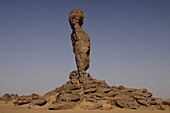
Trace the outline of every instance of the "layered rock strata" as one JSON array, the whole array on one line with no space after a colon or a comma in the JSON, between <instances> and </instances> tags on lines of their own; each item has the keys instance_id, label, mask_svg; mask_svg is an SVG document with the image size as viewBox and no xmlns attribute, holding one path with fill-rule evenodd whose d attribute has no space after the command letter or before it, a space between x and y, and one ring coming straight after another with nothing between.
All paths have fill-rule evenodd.
<instances>
[{"instance_id":1,"label":"layered rock strata","mask_svg":"<svg viewBox=\"0 0 170 113\"><path fill-rule=\"evenodd\" d=\"M170 110L170 100L168 100L152 97L152 93L151 93L145 89L137 89L127 88L123 86L110 86L104 81L94 79L89 73L84 72L82 77L77 77L79 76L77 71L72 71L69 76L70 80L67 83L56 89L47 93L43 96L41 96L37 94L33 94L29 96L20 96L12 94L13 95L7 94L2 97L0 97L0 102L13 102L14 106L28 105L29 108L32 108L32 106L48 106L49 111L50 110L57 110L72 109L76 107L78 107L84 109L93 110L97 109L104 110L110 110L115 108L132 109L156 110Z\"/></svg>"}]
</instances>

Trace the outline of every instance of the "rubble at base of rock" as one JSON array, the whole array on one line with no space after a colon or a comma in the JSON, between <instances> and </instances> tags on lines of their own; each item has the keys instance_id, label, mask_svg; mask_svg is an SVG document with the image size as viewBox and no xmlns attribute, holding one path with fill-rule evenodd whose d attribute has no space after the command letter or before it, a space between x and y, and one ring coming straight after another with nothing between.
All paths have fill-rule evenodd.
<instances>
[{"instance_id":1,"label":"rubble at base of rock","mask_svg":"<svg viewBox=\"0 0 170 113\"><path fill-rule=\"evenodd\" d=\"M52 91L47 93L43 96L41 96L37 94L33 94L29 96L20 96L12 94L6 94L2 97L0 97L0 101L8 103L9 102L13 102L15 106L27 105L42 106L49 105L48 109L51 110L58 110L71 109L77 106L78 106L83 109L92 110L98 109L101 110L108 110L116 108L130 109L159 110L170 110L170 101L168 98L167 100L158 98L152 97L152 93L149 92L145 89L137 89L127 88L123 86L115 87L117 86L109 86L105 81L97 80L91 77L92 76L88 73L83 73L85 74L81 77L83 78L78 77L77 71L74 71L70 73L70 80L65 84L64 84L60 87ZM91 103L87 105L83 105L84 102Z\"/></svg>"}]
</instances>

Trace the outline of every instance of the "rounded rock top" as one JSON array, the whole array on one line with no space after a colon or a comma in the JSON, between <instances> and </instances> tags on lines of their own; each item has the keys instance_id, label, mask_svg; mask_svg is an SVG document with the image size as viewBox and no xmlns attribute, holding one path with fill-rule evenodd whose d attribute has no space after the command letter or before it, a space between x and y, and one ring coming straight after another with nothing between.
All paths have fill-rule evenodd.
<instances>
[{"instance_id":1,"label":"rounded rock top","mask_svg":"<svg viewBox=\"0 0 170 113\"><path fill-rule=\"evenodd\" d=\"M84 15L82 11L78 9L75 9L71 11L69 15L69 22L71 26L74 26L76 23L80 25L81 26L82 26L84 21L83 18L84 20Z\"/></svg>"}]
</instances>

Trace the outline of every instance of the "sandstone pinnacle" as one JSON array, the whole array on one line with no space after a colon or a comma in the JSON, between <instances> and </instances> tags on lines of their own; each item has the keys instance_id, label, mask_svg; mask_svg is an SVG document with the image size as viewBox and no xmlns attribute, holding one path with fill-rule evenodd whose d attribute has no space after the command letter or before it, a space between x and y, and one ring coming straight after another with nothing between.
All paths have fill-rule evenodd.
<instances>
[{"instance_id":1,"label":"sandstone pinnacle","mask_svg":"<svg viewBox=\"0 0 170 113\"><path fill-rule=\"evenodd\" d=\"M74 54L75 52L75 58L78 72L79 76L83 76L83 73L89 68L90 62L90 39L86 33L85 33L81 27L82 26L84 21L83 18L84 20L84 15L82 11L78 9L74 9L76 10L72 10L69 15L69 22L73 31L72 30L71 38L73 49Z\"/></svg>"}]
</instances>

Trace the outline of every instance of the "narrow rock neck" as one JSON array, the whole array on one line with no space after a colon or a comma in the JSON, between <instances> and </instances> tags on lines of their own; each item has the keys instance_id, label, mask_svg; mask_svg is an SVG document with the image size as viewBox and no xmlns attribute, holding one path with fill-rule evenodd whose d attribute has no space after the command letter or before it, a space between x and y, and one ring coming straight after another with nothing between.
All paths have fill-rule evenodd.
<instances>
[{"instance_id":1,"label":"narrow rock neck","mask_svg":"<svg viewBox=\"0 0 170 113\"><path fill-rule=\"evenodd\" d=\"M83 31L83 30L79 24L77 23L73 26L72 27L73 31L75 31L79 32Z\"/></svg>"}]
</instances>

